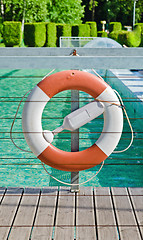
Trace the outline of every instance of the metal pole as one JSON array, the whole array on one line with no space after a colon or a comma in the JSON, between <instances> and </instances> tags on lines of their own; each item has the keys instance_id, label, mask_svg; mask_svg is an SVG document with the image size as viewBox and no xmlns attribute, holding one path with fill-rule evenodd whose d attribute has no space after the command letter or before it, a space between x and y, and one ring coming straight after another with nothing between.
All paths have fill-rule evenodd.
<instances>
[{"instance_id":1,"label":"metal pole","mask_svg":"<svg viewBox=\"0 0 143 240\"><path fill-rule=\"evenodd\" d=\"M134 29L135 21L135 14L136 2L138 0L132 0L134 1L133 14L133 27Z\"/></svg>"},{"instance_id":2,"label":"metal pole","mask_svg":"<svg viewBox=\"0 0 143 240\"><path fill-rule=\"evenodd\" d=\"M133 14L133 28L135 24L135 9L136 1L134 1Z\"/></svg>"},{"instance_id":3,"label":"metal pole","mask_svg":"<svg viewBox=\"0 0 143 240\"><path fill-rule=\"evenodd\" d=\"M75 130L72 134L71 132L71 150L72 152L76 152L79 151L79 129ZM71 112L72 112L79 108L79 91L77 90L71 90ZM78 184L79 182L79 172L71 172L71 183L74 184ZM77 192L79 191L79 187L78 185L76 186L71 186L71 192Z\"/></svg>"}]
</instances>

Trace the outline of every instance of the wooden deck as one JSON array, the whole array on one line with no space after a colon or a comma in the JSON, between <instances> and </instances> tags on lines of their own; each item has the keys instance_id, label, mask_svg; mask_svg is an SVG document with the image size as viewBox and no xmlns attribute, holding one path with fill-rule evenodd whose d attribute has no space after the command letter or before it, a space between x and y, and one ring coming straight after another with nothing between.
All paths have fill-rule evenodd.
<instances>
[{"instance_id":1,"label":"wooden deck","mask_svg":"<svg viewBox=\"0 0 143 240\"><path fill-rule=\"evenodd\" d=\"M100 240L139 240L143 239L143 188L100 188L80 187L80 193L71 193L68 188L61 187L59 191L57 187L50 187L48 188L7 188L0 188L0 240L53 240L93 240L91 239Z\"/></svg>"}]
</instances>

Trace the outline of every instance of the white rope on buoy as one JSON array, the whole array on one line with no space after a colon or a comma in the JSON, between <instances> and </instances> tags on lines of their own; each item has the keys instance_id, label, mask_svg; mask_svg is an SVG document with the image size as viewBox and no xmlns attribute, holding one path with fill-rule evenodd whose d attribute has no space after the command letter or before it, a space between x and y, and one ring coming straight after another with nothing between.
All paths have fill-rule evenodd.
<instances>
[{"instance_id":1,"label":"white rope on buoy","mask_svg":"<svg viewBox=\"0 0 143 240\"><path fill-rule=\"evenodd\" d=\"M133 133L133 129L130 121L127 113L125 107L123 107L124 112L129 125L131 132L131 140L128 146L128 147L125 148L125 149L117 151L113 151L113 153L121 153L127 151L129 149L133 142L134 137ZM122 99L119 93L114 89L114 91L119 98L122 106L124 106Z\"/></svg>"},{"instance_id":2,"label":"white rope on buoy","mask_svg":"<svg viewBox=\"0 0 143 240\"><path fill-rule=\"evenodd\" d=\"M103 161L101 166L99 170L89 179L81 183L77 184L71 184L60 180L55 177L48 172L44 165L42 161L41 162L41 163L44 169L48 175L58 182L69 186L79 186L84 184L90 181L95 177L97 176L97 173L98 175L101 170L104 164L104 161Z\"/></svg>"}]
</instances>

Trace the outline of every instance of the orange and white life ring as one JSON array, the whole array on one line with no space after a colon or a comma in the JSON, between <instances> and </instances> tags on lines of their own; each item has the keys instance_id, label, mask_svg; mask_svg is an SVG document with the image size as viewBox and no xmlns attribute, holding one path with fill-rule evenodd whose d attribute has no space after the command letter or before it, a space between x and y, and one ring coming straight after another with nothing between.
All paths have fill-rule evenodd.
<instances>
[{"instance_id":1,"label":"orange and white life ring","mask_svg":"<svg viewBox=\"0 0 143 240\"><path fill-rule=\"evenodd\" d=\"M115 105L121 105L116 95L112 89L108 84L98 77L90 73L77 70L68 70L53 74L45 78L40 82L34 88L29 95L24 105L22 117L22 123L24 135L28 145L32 151L41 161L50 166L60 170L69 171L79 171L83 170L88 169L104 161L113 151L117 145L120 139L122 131L123 125L123 117L122 108ZM85 150L78 152L69 152L63 151L55 147L51 143L47 142L43 134L42 124L41 121L42 117L42 113L47 102L56 94L62 91L67 90L80 90L85 92L91 95L95 99L103 101L104 107L104 125L103 130L98 140L90 147ZM51 131L51 140L52 142L53 135Z\"/></svg>"}]
</instances>

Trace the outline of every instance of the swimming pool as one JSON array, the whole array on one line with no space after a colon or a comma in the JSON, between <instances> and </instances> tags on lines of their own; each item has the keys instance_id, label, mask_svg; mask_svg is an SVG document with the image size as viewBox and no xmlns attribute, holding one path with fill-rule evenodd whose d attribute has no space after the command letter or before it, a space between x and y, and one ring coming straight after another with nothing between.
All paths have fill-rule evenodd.
<instances>
[{"instance_id":1,"label":"swimming pool","mask_svg":"<svg viewBox=\"0 0 143 240\"><path fill-rule=\"evenodd\" d=\"M40 160L35 158L34 154L21 151L12 144L10 137L10 128L19 103L22 97L26 92L34 87L51 69L29 70L4 70L0 69L0 80L1 84L0 93L0 107L1 111L0 120L0 180L0 186L35 186L39 187L60 185L56 181L49 177L41 165ZM143 144L142 121L135 111L131 108L130 101L127 97L122 95L130 119L134 130L134 140L133 144L129 150L123 153L117 154L113 154L106 160L103 168L96 178L95 178L84 186L102 186L131 187L143 187ZM52 130L61 125L64 117L70 112L71 106L71 95L70 91L66 91L57 95L49 102L44 110L42 124L43 122L43 128ZM80 141L79 143L80 151L92 145L99 136L103 126L103 120L101 116L80 128ZM21 115L24 103L22 103L13 129L13 137L16 144L22 148L27 150L29 149L27 145L22 132ZM64 150L70 151L70 142L71 134L63 132L55 137L53 144L57 147ZM124 119L124 127L122 137L116 150L124 149L129 144L131 135L126 119ZM57 170L47 166L50 173L61 180L70 182L70 173ZM80 172L80 182L84 181L91 177L99 167L99 166ZM80 91L80 107L92 100L90 96ZM107 79L111 86L115 84ZM140 104L135 98L136 104ZM120 92L120 88L115 90Z\"/></svg>"}]
</instances>

